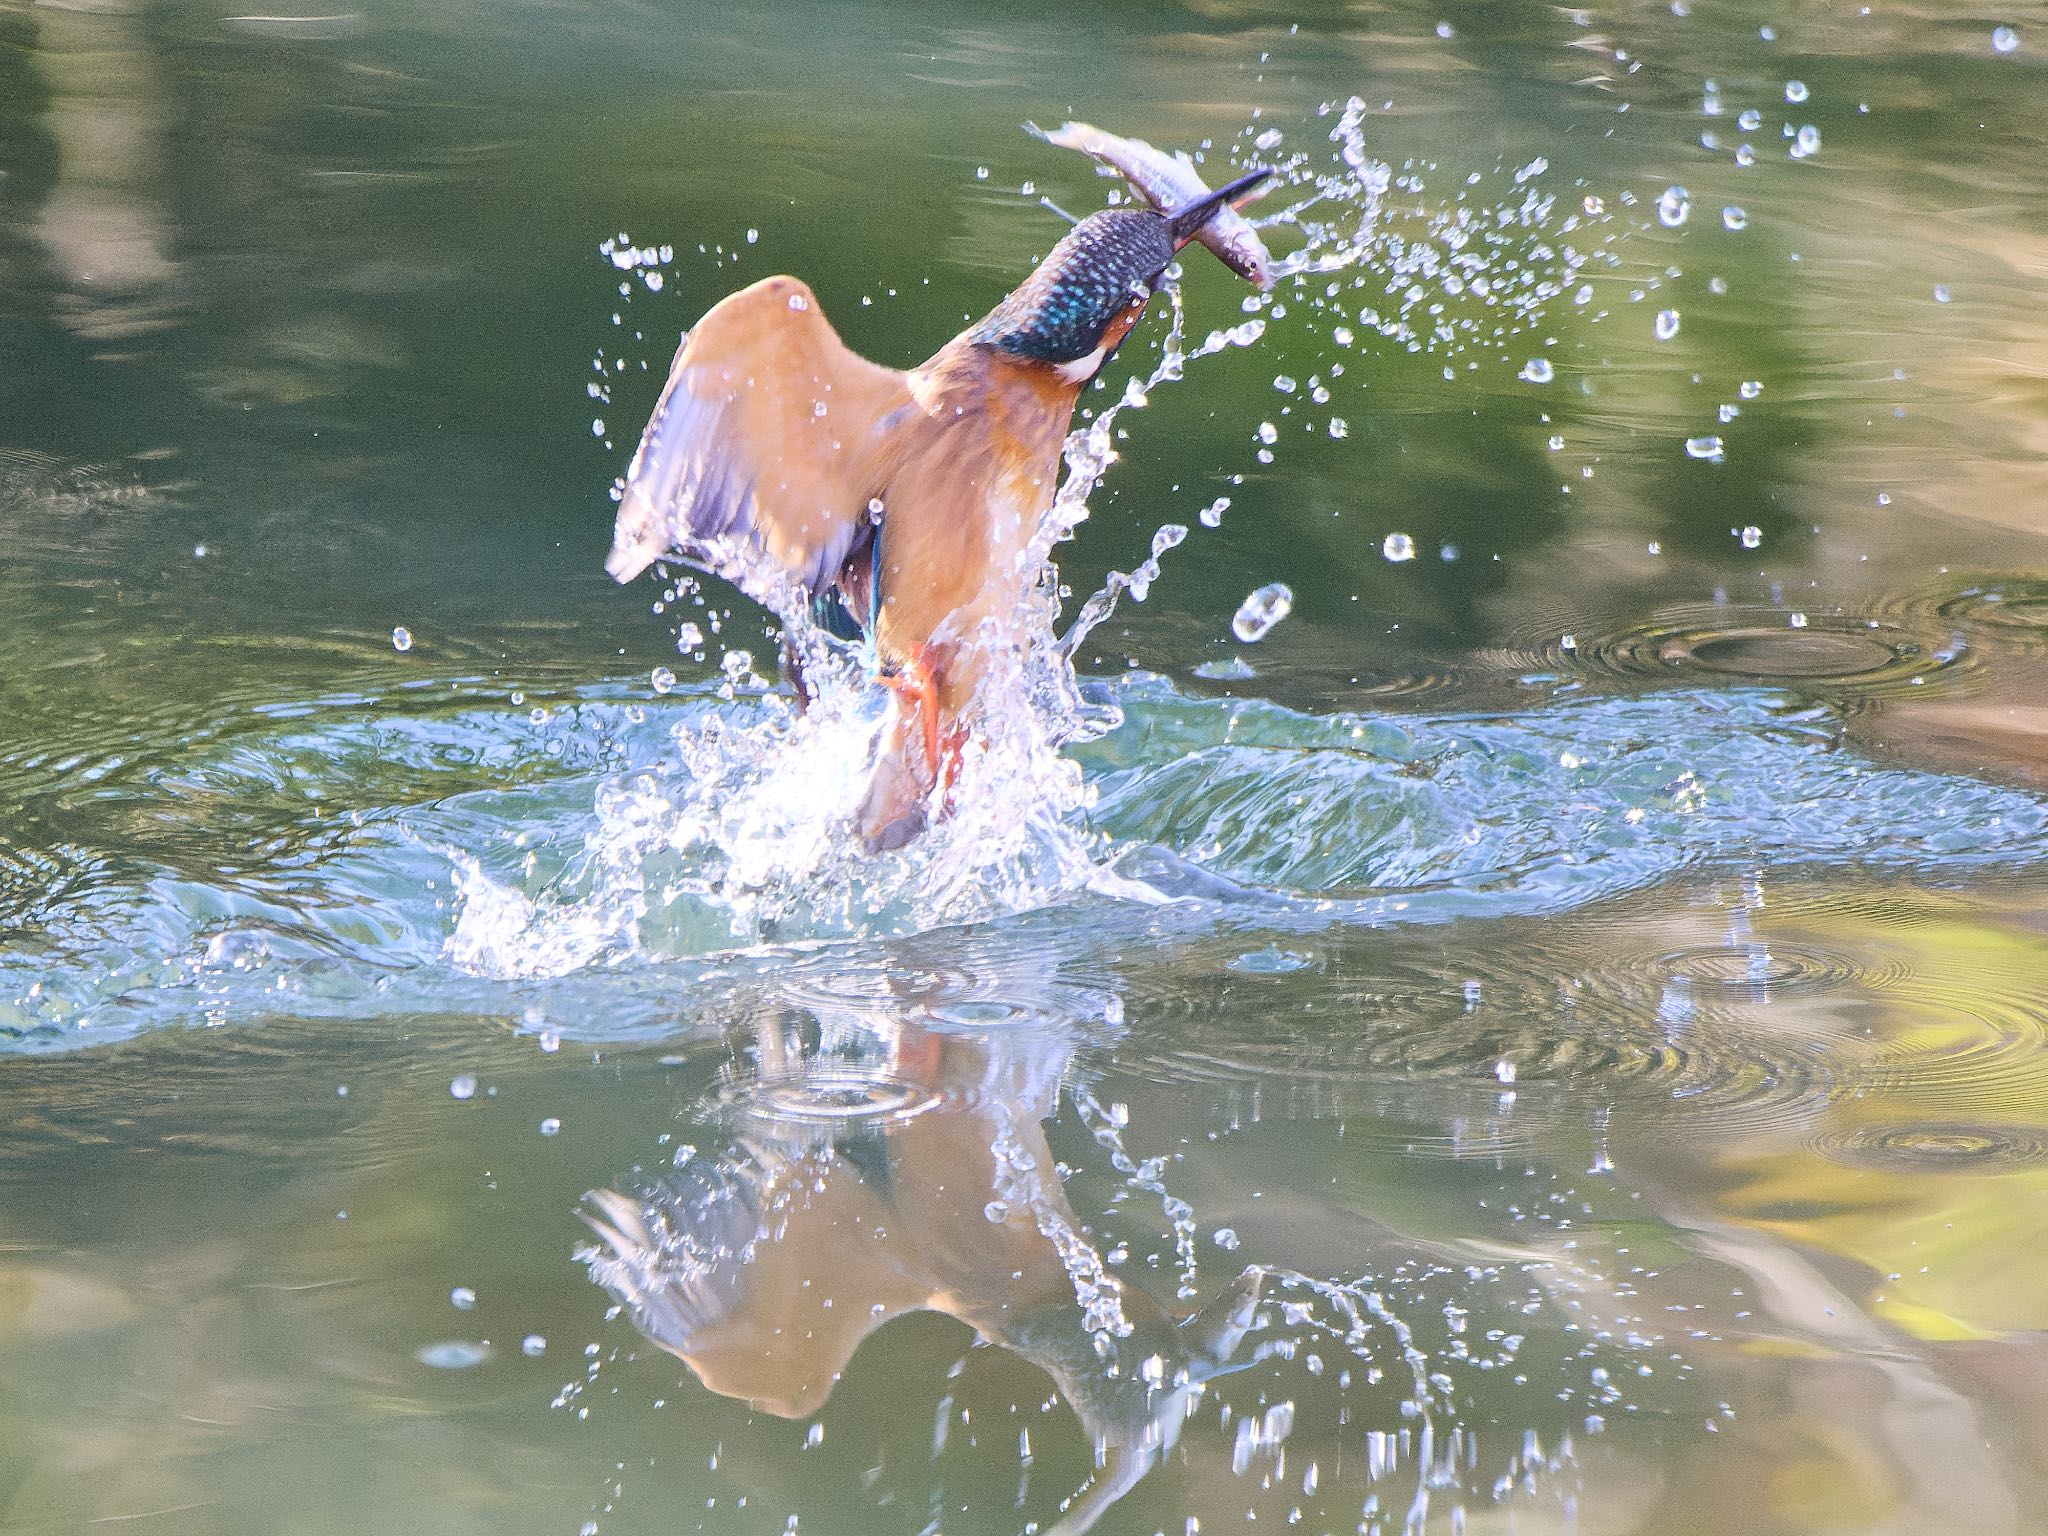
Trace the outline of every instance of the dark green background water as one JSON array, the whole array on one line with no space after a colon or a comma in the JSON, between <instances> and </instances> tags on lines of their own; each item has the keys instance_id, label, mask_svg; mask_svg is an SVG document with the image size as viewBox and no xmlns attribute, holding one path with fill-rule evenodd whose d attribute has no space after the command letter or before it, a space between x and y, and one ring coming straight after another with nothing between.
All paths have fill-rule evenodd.
<instances>
[{"instance_id":1,"label":"dark green background water","mask_svg":"<svg viewBox=\"0 0 2048 1536\"><path fill-rule=\"evenodd\" d=\"M1087 1480L1103 1409L1049 1366L1046 1340L921 1313L871 1337L821 1413L789 1423L711 1389L644 1342L573 1259L581 1194L669 1167L675 1145L782 1169L822 1153L779 1088L807 1057L881 1083L920 1075L941 1106L841 1150L902 1214L904 1263L952 1297L1002 1298L984 1187L932 1189L918 1169L973 1166L993 1115L1045 1131L1070 1211L1138 1294L1190 1311L1252 1262L1380 1294L1445 1384L1420 1392L1383 1324L1354 1352L1270 1289L1253 1334L1163 1461L1097 1527L1139 1533L1289 1521L1314 1529L2031 1531L2048 1528L2041 1249L2048 1121L2041 789L2048 783L2048 219L2043 7L1729 6L405 6L302 17L114 0L99 6L0 5L0 1361L0 1531L528 1531L1026 1530ZM1335 160L1324 106L1360 97L1368 150L1400 175L1355 288L1282 287L1265 337L1153 393L1060 569L1080 595L1221 493L1234 499L1082 653L1127 718L1081 754L1105 837L1232 881L1165 909L1101 897L812 951L725 954L681 918L560 977L451 952L465 859L533 895L595 835L615 775L681 775L668 732L700 730L722 645L764 646L745 604L700 665L601 566L618 475L682 326L743 281L795 271L858 350L907 366L1002 296L1063 227L1036 199L1099 207L1107 183L1019 128L1076 116L1165 144ZM1504 313L1417 277L1456 335L1414 351L1357 320L1445 209L1518 207L1536 157L1558 213L1599 200L1598 298L1496 339ZM1245 289L1203 260L1183 286L1192 337L1239 319ZM1254 648L1228 639L1236 603L1269 580L1292 586L1295 613ZM658 294L599 255L618 233L676 249ZM831 1225L790 1245L789 1276L844 1272ZM1159 1183L1189 1209L1199 1263L1188 1285ZM1247 1445L1238 1424L1286 1402L1292 1432ZM434 1346L489 1339L483 1363L454 1370ZM1220 686L1194 669L1241 655L1254 675ZM1155 316L1109 383L1156 355ZM593 403L594 357L628 361Z\"/></svg>"}]
</instances>

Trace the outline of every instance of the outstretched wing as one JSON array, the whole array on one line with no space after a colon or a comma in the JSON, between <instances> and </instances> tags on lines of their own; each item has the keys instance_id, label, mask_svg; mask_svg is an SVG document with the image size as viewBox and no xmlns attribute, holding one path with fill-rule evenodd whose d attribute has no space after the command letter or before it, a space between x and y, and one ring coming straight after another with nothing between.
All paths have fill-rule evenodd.
<instances>
[{"instance_id":1,"label":"outstretched wing","mask_svg":"<svg viewBox=\"0 0 2048 1536\"><path fill-rule=\"evenodd\" d=\"M669 553L731 580L751 597L778 610L829 587L870 525L869 501L887 484L889 433L912 404L906 375L863 360L842 343L804 282L776 275L732 295L711 308L684 340L628 472L606 570L623 583Z\"/></svg>"}]
</instances>

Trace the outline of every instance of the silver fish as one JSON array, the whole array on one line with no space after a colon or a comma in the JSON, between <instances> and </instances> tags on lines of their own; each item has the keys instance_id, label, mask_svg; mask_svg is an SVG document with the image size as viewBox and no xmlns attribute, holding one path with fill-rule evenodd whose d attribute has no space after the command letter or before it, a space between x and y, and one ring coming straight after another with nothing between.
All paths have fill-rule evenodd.
<instances>
[{"instance_id":1,"label":"silver fish","mask_svg":"<svg viewBox=\"0 0 2048 1536\"><path fill-rule=\"evenodd\" d=\"M1118 172L1156 211L1169 212L1203 196L1211 190L1185 155L1166 153L1142 140L1114 135L1082 122L1070 121L1051 131L1026 123L1027 129L1051 144L1078 150ZM1235 272L1265 289L1273 285L1272 257L1255 229L1237 210L1265 194L1262 187L1217 212L1194 237Z\"/></svg>"}]
</instances>

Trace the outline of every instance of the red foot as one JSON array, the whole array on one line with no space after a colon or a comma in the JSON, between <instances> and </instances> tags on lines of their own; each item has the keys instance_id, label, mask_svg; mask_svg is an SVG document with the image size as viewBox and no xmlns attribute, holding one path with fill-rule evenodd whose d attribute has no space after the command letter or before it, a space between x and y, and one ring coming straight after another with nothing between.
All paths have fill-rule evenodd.
<instances>
[{"instance_id":1,"label":"red foot","mask_svg":"<svg viewBox=\"0 0 2048 1536\"><path fill-rule=\"evenodd\" d=\"M939 776L939 782L949 788L957 782L963 770L963 757L969 734L964 726L957 726L946 734L943 744Z\"/></svg>"},{"instance_id":2,"label":"red foot","mask_svg":"<svg viewBox=\"0 0 2048 1536\"><path fill-rule=\"evenodd\" d=\"M920 1084L938 1082L943 1064L944 1042L939 1036L906 1026L896 1034L891 1047L892 1065L897 1075Z\"/></svg>"},{"instance_id":3,"label":"red foot","mask_svg":"<svg viewBox=\"0 0 2048 1536\"><path fill-rule=\"evenodd\" d=\"M914 710L920 726L927 765L936 777L941 765L941 746L938 711L939 705L937 680L931 663L929 647L921 645L914 648L910 659L895 673L884 673L881 682L896 693L905 708Z\"/></svg>"}]
</instances>

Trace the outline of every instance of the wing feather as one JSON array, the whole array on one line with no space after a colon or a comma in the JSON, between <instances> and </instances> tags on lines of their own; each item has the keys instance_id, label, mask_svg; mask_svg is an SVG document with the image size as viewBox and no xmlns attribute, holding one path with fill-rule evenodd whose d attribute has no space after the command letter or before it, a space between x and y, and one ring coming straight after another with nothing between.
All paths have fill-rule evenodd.
<instances>
[{"instance_id":1,"label":"wing feather","mask_svg":"<svg viewBox=\"0 0 2048 1536\"><path fill-rule=\"evenodd\" d=\"M913 404L906 374L863 360L842 343L807 286L793 277L777 275L730 296L709 310L679 347L665 388L628 471L606 569L623 583L668 554L729 579L752 598L780 611L831 586L867 528L869 500L885 488L890 470L890 437Z\"/></svg>"}]
</instances>

